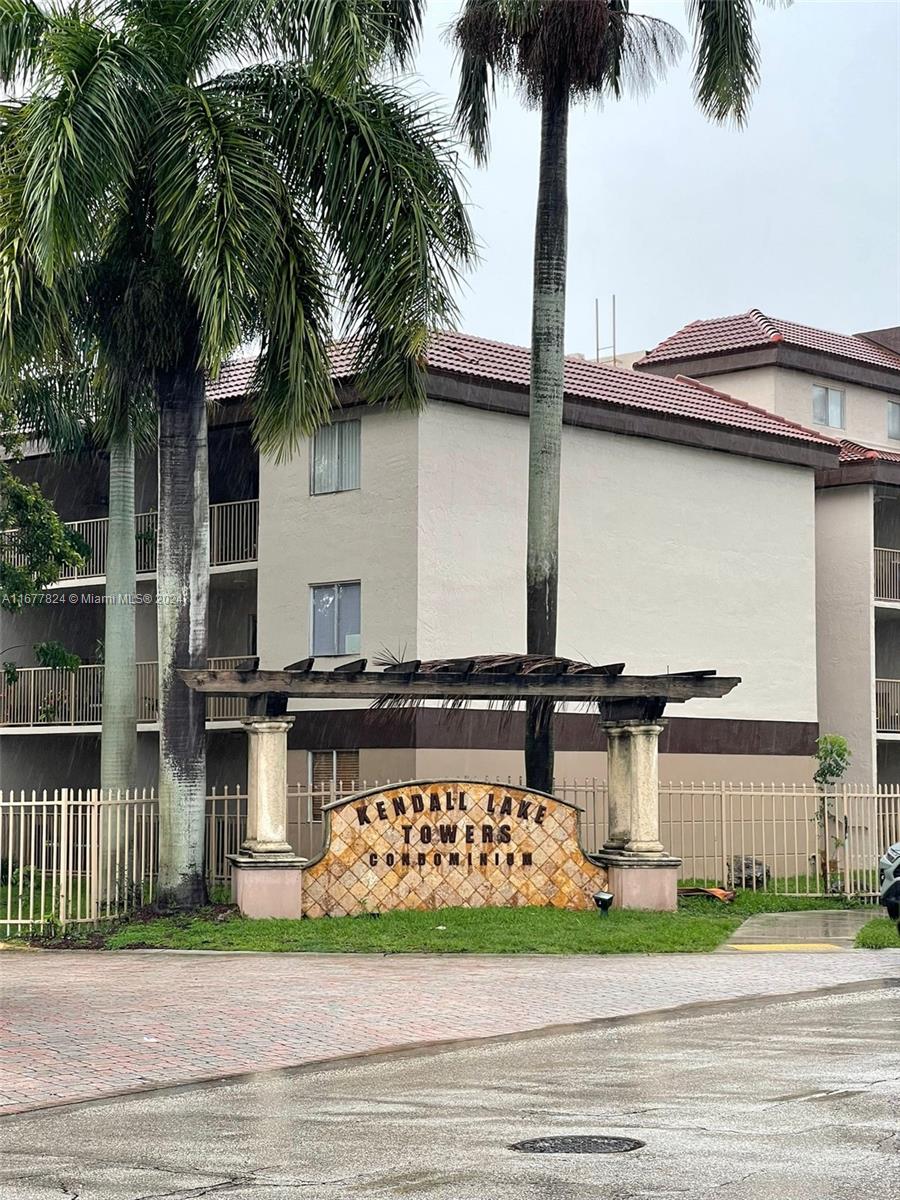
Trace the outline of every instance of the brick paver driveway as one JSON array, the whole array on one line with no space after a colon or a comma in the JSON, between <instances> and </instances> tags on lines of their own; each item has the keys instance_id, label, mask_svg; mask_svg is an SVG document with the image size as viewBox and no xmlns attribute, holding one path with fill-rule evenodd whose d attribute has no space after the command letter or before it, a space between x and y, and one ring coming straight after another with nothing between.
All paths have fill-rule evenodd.
<instances>
[{"instance_id":1,"label":"brick paver driveway","mask_svg":"<svg viewBox=\"0 0 900 1200\"><path fill-rule=\"evenodd\" d=\"M793 993L854 982L900 977L900 951L738 956L492 957L271 955L158 952L15 952L2 953L4 1047L0 1053L0 1112L12 1112L119 1093L457 1039L487 1038L698 1003Z\"/></svg>"}]
</instances>

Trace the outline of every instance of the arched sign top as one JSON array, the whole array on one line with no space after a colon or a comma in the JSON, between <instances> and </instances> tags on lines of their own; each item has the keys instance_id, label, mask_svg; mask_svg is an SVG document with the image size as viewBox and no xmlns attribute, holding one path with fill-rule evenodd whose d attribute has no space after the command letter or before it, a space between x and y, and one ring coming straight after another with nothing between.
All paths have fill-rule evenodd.
<instances>
[{"instance_id":1,"label":"arched sign top","mask_svg":"<svg viewBox=\"0 0 900 1200\"><path fill-rule=\"evenodd\" d=\"M526 789L519 785L505 784L494 781L466 780L462 781L431 777L423 779L408 781L384 787L377 787L336 799L321 807L323 812L332 811L347 804L385 793L389 794L398 789L419 789L423 792L445 789L486 788L496 792L504 789L508 792L527 792L531 795L552 800L555 804L568 806L578 812L584 811L575 803L536 789Z\"/></svg>"},{"instance_id":2,"label":"arched sign top","mask_svg":"<svg viewBox=\"0 0 900 1200\"><path fill-rule=\"evenodd\" d=\"M592 907L592 894L606 886L606 871L585 857L578 840L578 806L548 794L516 786L466 780L420 780L343 797L326 806L326 848L303 872L303 913L308 916L341 915L396 909L538 905L582 909Z\"/></svg>"}]
</instances>

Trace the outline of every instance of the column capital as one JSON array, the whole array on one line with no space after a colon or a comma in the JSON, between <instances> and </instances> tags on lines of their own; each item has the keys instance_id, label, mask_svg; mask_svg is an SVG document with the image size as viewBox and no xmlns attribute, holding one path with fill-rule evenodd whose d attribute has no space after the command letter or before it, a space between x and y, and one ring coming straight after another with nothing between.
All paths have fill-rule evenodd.
<instances>
[{"instance_id":1,"label":"column capital","mask_svg":"<svg viewBox=\"0 0 900 1200\"><path fill-rule=\"evenodd\" d=\"M632 732L647 732L653 730L661 733L666 727L668 723L668 718L658 718L651 720L644 718L624 718L612 720L605 720L600 723L607 737Z\"/></svg>"},{"instance_id":2,"label":"column capital","mask_svg":"<svg viewBox=\"0 0 900 1200\"><path fill-rule=\"evenodd\" d=\"M240 723L247 731L248 735L264 733L285 733L294 725L295 717L291 715L278 717L252 716L240 718Z\"/></svg>"}]
</instances>

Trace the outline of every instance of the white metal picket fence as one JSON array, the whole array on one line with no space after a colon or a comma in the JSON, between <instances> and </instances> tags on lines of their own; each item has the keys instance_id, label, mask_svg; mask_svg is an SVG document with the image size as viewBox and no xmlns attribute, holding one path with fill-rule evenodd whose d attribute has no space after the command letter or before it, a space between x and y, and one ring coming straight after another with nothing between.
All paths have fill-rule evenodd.
<instances>
[{"instance_id":1,"label":"white metal picket fence","mask_svg":"<svg viewBox=\"0 0 900 1200\"><path fill-rule=\"evenodd\" d=\"M900 787L874 789L845 785L826 792L814 786L717 783L668 783L660 786L661 839L668 850L683 861L680 878L709 886L767 888L781 894L815 896L840 892L869 899L877 895L877 861L885 847L900 840ZM0 792L0 932L8 934L50 922L62 928L74 923L93 923L153 902L156 881L158 808L152 789L110 794L93 789L61 789L51 792ZM222 889L230 884L229 856L237 851L246 833L247 791L237 788L214 791L207 797L205 860L209 885ZM362 781L316 789L294 784L287 791L288 839L299 855L310 858L322 848L324 835L323 807L344 795L390 785L391 781ZM559 780L554 793L579 808L582 845L589 854L601 850L607 834L607 795L605 779ZM496 783L520 786L522 782L507 778Z\"/></svg>"},{"instance_id":2,"label":"white metal picket fence","mask_svg":"<svg viewBox=\"0 0 900 1200\"><path fill-rule=\"evenodd\" d=\"M50 922L62 928L74 923L93 922L127 912L152 901L157 861L157 805L151 790L104 793L89 789L60 789L56 791L0 793L0 930L9 933Z\"/></svg>"}]
</instances>

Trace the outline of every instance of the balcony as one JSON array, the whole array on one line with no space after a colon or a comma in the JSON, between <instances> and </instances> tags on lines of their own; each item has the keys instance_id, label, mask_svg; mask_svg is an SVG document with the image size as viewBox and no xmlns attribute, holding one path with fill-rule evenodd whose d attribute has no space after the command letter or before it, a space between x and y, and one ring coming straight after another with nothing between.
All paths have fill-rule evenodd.
<instances>
[{"instance_id":1,"label":"balcony","mask_svg":"<svg viewBox=\"0 0 900 1200\"><path fill-rule=\"evenodd\" d=\"M98 726L101 720L104 665L86 663L73 672L44 667L19 669L15 684L0 678L0 727L61 726ZM158 671L156 662L137 663L137 723L155 723L158 718ZM238 697L210 697L207 703L207 719L211 721L236 720L246 715L246 700ZM231 669L241 662L246 656L209 658L209 668Z\"/></svg>"},{"instance_id":2,"label":"balcony","mask_svg":"<svg viewBox=\"0 0 900 1200\"><path fill-rule=\"evenodd\" d=\"M876 679L876 730L880 733L900 733L900 680L888 679Z\"/></svg>"},{"instance_id":3,"label":"balcony","mask_svg":"<svg viewBox=\"0 0 900 1200\"><path fill-rule=\"evenodd\" d=\"M219 567L257 561L258 499L252 499L210 505L210 567ZM68 527L80 535L91 550L83 567L63 569L60 582L105 576L108 533L108 518L99 518L66 523ZM136 515L136 562L138 574L154 573L156 569L156 548L157 512L147 512ZM15 548L15 530L4 535L11 563L18 566Z\"/></svg>"},{"instance_id":4,"label":"balcony","mask_svg":"<svg viewBox=\"0 0 900 1200\"><path fill-rule=\"evenodd\" d=\"M883 601L900 602L900 550L889 549L876 547L874 551L875 559L875 601Z\"/></svg>"}]
</instances>

